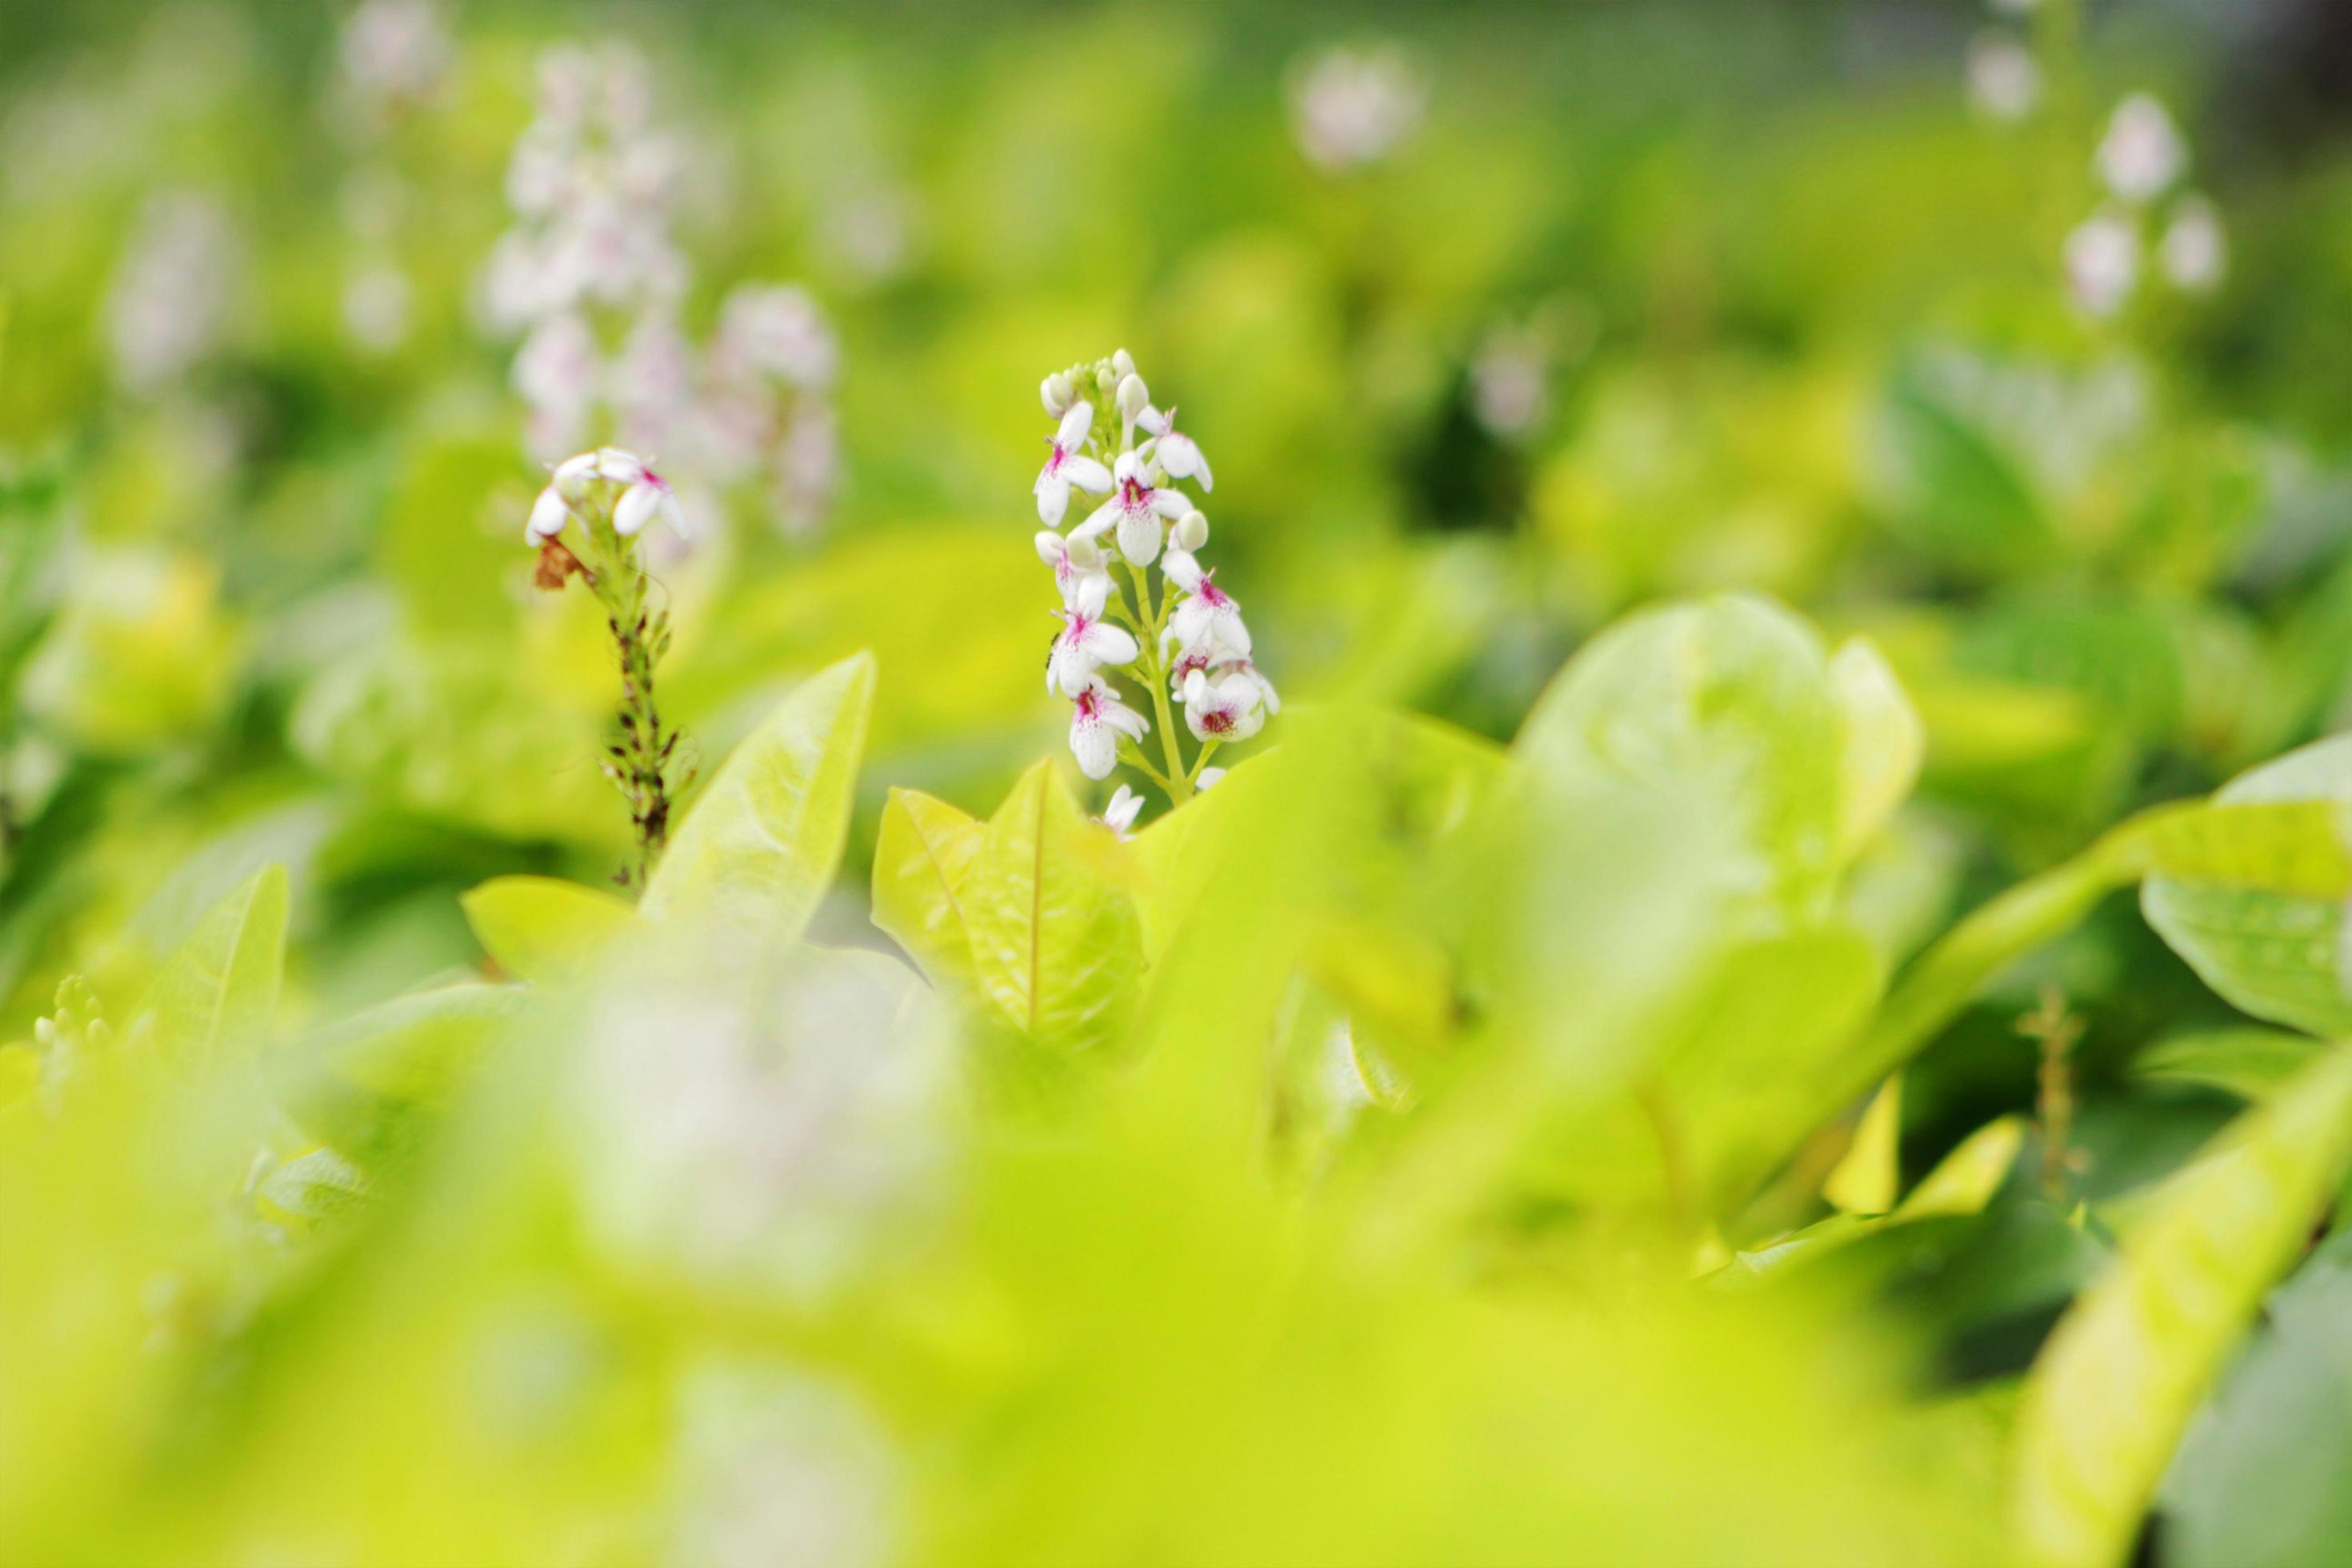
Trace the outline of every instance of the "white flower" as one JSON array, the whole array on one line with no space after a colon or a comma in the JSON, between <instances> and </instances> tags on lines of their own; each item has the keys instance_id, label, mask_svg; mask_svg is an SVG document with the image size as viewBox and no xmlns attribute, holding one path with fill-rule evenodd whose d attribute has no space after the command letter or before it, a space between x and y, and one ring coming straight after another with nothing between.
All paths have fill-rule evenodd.
<instances>
[{"instance_id":1,"label":"white flower","mask_svg":"<svg viewBox=\"0 0 2352 1568\"><path fill-rule=\"evenodd\" d=\"M1058 613L1065 621L1065 628L1055 640L1048 661L1047 686L1049 690L1075 700L1088 689L1101 665L1126 665L1139 656L1139 646L1129 631L1102 619L1110 585L1108 574L1081 576L1067 608Z\"/></svg>"},{"instance_id":2,"label":"white flower","mask_svg":"<svg viewBox=\"0 0 2352 1568\"><path fill-rule=\"evenodd\" d=\"M1192 553L1171 550L1162 566L1166 576L1184 591L1186 596L1179 601L1171 618L1170 628L1179 645L1186 648L1213 647L1244 657L1251 650L1251 638L1237 603L1215 584L1213 571L1202 569Z\"/></svg>"},{"instance_id":3,"label":"white flower","mask_svg":"<svg viewBox=\"0 0 2352 1568\"><path fill-rule=\"evenodd\" d=\"M1089 539L1067 539L1050 531L1040 531L1034 537L1034 545L1042 561L1054 569L1057 589L1061 593L1066 607L1076 605L1078 589L1083 580L1100 577L1106 597L1109 584L1106 561L1098 547Z\"/></svg>"},{"instance_id":4,"label":"white flower","mask_svg":"<svg viewBox=\"0 0 2352 1568\"><path fill-rule=\"evenodd\" d=\"M2125 99L2116 109L2095 155L2096 168L2111 191L2124 201L2137 204L2155 199L2172 185L2187 166L2187 149L2170 115L2153 96L2137 92Z\"/></svg>"},{"instance_id":5,"label":"white flower","mask_svg":"<svg viewBox=\"0 0 2352 1568\"><path fill-rule=\"evenodd\" d=\"M596 454L598 477L625 487L614 508L613 520L616 532L626 538L637 534L649 521L658 518L683 539L688 533L683 510L667 481L642 459L620 448L604 447Z\"/></svg>"},{"instance_id":6,"label":"white flower","mask_svg":"<svg viewBox=\"0 0 2352 1568\"><path fill-rule=\"evenodd\" d=\"M1225 677L1213 682L1205 673L1196 670L1187 676L1184 700L1186 724L1197 741L1240 742L1254 736L1263 725L1265 715L1257 701L1258 693L1255 685L1246 678Z\"/></svg>"},{"instance_id":7,"label":"white flower","mask_svg":"<svg viewBox=\"0 0 2352 1568\"><path fill-rule=\"evenodd\" d=\"M374 110L425 99L436 88L446 69L452 54L450 40L434 6L424 0L369 0L347 19L339 42L344 75Z\"/></svg>"},{"instance_id":8,"label":"white flower","mask_svg":"<svg viewBox=\"0 0 2352 1568\"><path fill-rule=\"evenodd\" d=\"M1091 780L1105 779L1116 765L1118 738L1139 740L1150 728L1142 714L1123 705L1116 689L1097 677L1092 677L1075 693L1069 736L1071 749L1083 773Z\"/></svg>"},{"instance_id":9,"label":"white flower","mask_svg":"<svg viewBox=\"0 0 2352 1568\"><path fill-rule=\"evenodd\" d=\"M1482 426L1500 439L1515 439L1527 436L1549 411L1549 360L1538 334L1531 330L1500 327L1488 334L1473 361L1470 374L1473 409Z\"/></svg>"},{"instance_id":10,"label":"white flower","mask_svg":"<svg viewBox=\"0 0 2352 1568\"><path fill-rule=\"evenodd\" d=\"M412 291L406 276L396 268L377 265L347 279L341 304L344 330L357 346L373 353L386 353L397 348L408 334L412 314Z\"/></svg>"},{"instance_id":11,"label":"white flower","mask_svg":"<svg viewBox=\"0 0 2352 1568\"><path fill-rule=\"evenodd\" d=\"M2086 220L2068 236L2064 248L2064 263L2068 292L2077 307L2088 314L2102 319L2113 317L2121 310L2137 286L2139 265L2139 237L2131 222L2120 215L2102 212Z\"/></svg>"},{"instance_id":12,"label":"white flower","mask_svg":"<svg viewBox=\"0 0 2352 1568\"><path fill-rule=\"evenodd\" d=\"M1210 466L1195 442L1174 427L1175 406L1171 405L1165 413L1146 405L1134 422L1154 437L1153 456L1169 478L1181 480L1197 479L1204 492L1213 491L1213 480Z\"/></svg>"},{"instance_id":13,"label":"white flower","mask_svg":"<svg viewBox=\"0 0 2352 1568\"><path fill-rule=\"evenodd\" d=\"M526 542L535 547L559 535L563 531L572 514L558 479L544 487L536 499L527 524Z\"/></svg>"},{"instance_id":14,"label":"white flower","mask_svg":"<svg viewBox=\"0 0 2352 1568\"><path fill-rule=\"evenodd\" d=\"M1967 58L1967 78L1969 98L1977 109L1990 119L2006 122L2020 121L2032 112L2040 100L2043 83L2041 67L2031 50L2015 37L1998 30L1987 30L1971 42Z\"/></svg>"},{"instance_id":15,"label":"white flower","mask_svg":"<svg viewBox=\"0 0 2352 1568\"><path fill-rule=\"evenodd\" d=\"M1051 438L1051 452L1034 486L1039 519L1049 528L1058 528L1066 511L1071 486L1074 482L1090 491L1100 494L1112 489L1113 478L1101 463L1080 451L1092 427L1093 407L1081 400L1070 405L1063 416L1056 435Z\"/></svg>"},{"instance_id":16,"label":"white flower","mask_svg":"<svg viewBox=\"0 0 2352 1568\"><path fill-rule=\"evenodd\" d=\"M1174 700L1181 703L1186 683L1192 672L1211 672L1218 663L1222 651L1206 642L1195 645L1179 646L1169 664L1170 683ZM1169 642L1173 642L1173 633L1163 634Z\"/></svg>"},{"instance_id":17,"label":"white flower","mask_svg":"<svg viewBox=\"0 0 2352 1568\"><path fill-rule=\"evenodd\" d=\"M1122 555L1135 567L1148 566L1159 554L1163 536L1163 520L1179 517L1192 508L1181 492L1155 488L1151 468L1138 452L1120 455L1115 469L1116 493L1073 531L1073 537L1095 538L1117 523L1117 542Z\"/></svg>"},{"instance_id":18,"label":"white flower","mask_svg":"<svg viewBox=\"0 0 2352 1568\"><path fill-rule=\"evenodd\" d=\"M2179 201L2159 242L2159 259L2166 276L2177 288L2193 293L2208 291L2219 285L2228 267L2227 238L2213 203L2193 195Z\"/></svg>"},{"instance_id":19,"label":"white flower","mask_svg":"<svg viewBox=\"0 0 2352 1568\"><path fill-rule=\"evenodd\" d=\"M1426 92L1418 75L1399 51L1390 48L1361 51L1336 47L1313 59L1297 78L1293 96L1294 132L1302 152L1318 168L1331 174L1374 163L1384 158L1417 128L1424 112Z\"/></svg>"},{"instance_id":20,"label":"white flower","mask_svg":"<svg viewBox=\"0 0 2352 1568\"><path fill-rule=\"evenodd\" d=\"M1255 691L1256 700L1268 715L1279 714L1281 705L1278 693L1272 682L1246 658L1227 661L1220 667L1217 677L1220 686L1229 681L1238 682Z\"/></svg>"},{"instance_id":21,"label":"white flower","mask_svg":"<svg viewBox=\"0 0 2352 1568\"><path fill-rule=\"evenodd\" d=\"M1143 796L1123 783L1117 788L1097 820L1111 830L1123 841L1131 837L1132 826L1144 803Z\"/></svg>"},{"instance_id":22,"label":"white flower","mask_svg":"<svg viewBox=\"0 0 2352 1568\"><path fill-rule=\"evenodd\" d=\"M718 374L735 379L771 374L792 387L814 392L828 389L837 373L838 343L820 308L805 289L792 285L745 285L731 290L722 307L712 357Z\"/></svg>"}]
</instances>

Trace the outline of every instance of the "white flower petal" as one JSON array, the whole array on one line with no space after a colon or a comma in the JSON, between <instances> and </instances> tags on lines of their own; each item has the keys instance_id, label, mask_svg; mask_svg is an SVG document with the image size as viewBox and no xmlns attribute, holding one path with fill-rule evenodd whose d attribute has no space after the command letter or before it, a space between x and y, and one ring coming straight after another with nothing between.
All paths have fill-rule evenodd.
<instances>
[{"instance_id":1,"label":"white flower petal","mask_svg":"<svg viewBox=\"0 0 2352 1568\"><path fill-rule=\"evenodd\" d=\"M1108 776L1116 765L1117 735L1107 724L1079 710L1074 711L1070 731L1070 746L1082 773L1091 780L1099 780Z\"/></svg>"},{"instance_id":2,"label":"white flower petal","mask_svg":"<svg viewBox=\"0 0 2352 1568\"><path fill-rule=\"evenodd\" d=\"M1103 503L1080 524L1069 532L1073 540L1093 540L1111 527L1119 519L1122 510L1116 497Z\"/></svg>"},{"instance_id":3,"label":"white flower petal","mask_svg":"<svg viewBox=\"0 0 2352 1568\"><path fill-rule=\"evenodd\" d=\"M1162 541L1162 526L1156 510L1148 509L1139 511L1122 511L1118 527L1118 543L1121 553L1129 563L1139 568L1148 566L1159 555Z\"/></svg>"},{"instance_id":4,"label":"white flower petal","mask_svg":"<svg viewBox=\"0 0 2352 1568\"><path fill-rule=\"evenodd\" d=\"M630 485L615 506L613 519L615 531L624 537L635 536L657 513L664 493L655 485L639 482Z\"/></svg>"},{"instance_id":5,"label":"white flower petal","mask_svg":"<svg viewBox=\"0 0 2352 1568\"><path fill-rule=\"evenodd\" d=\"M538 544L561 533L572 514L557 483L551 483L541 491L534 503L527 527L526 538L530 543Z\"/></svg>"},{"instance_id":6,"label":"white flower petal","mask_svg":"<svg viewBox=\"0 0 2352 1568\"><path fill-rule=\"evenodd\" d=\"M1177 548L1169 550L1162 563L1163 574L1188 594L1199 594L1203 574L1196 558L1189 549Z\"/></svg>"},{"instance_id":7,"label":"white flower petal","mask_svg":"<svg viewBox=\"0 0 2352 1568\"><path fill-rule=\"evenodd\" d=\"M1070 608L1077 615L1089 621L1098 621L1102 616L1107 605L1110 584L1107 574L1089 574L1082 577L1073 591Z\"/></svg>"},{"instance_id":8,"label":"white flower petal","mask_svg":"<svg viewBox=\"0 0 2352 1568\"><path fill-rule=\"evenodd\" d=\"M607 447L599 449L595 456L596 468L599 477L624 485L635 485L642 480L646 470L645 462L635 455L621 448Z\"/></svg>"},{"instance_id":9,"label":"white flower petal","mask_svg":"<svg viewBox=\"0 0 2352 1568\"><path fill-rule=\"evenodd\" d=\"M1095 493L1101 493L1110 489L1114 482L1110 470L1095 458L1074 453L1065 460L1064 470L1068 481Z\"/></svg>"},{"instance_id":10,"label":"white flower petal","mask_svg":"<svg viewBox=\"0 0 2352 1568\"><path fill-rule=\"evenodd\" d=\"M1086 440L1091 429L1094 411L1090 403L1082 400L1072 405L1062 417L1055 436L1055 445L1066 452L1075 452Z\"/></svg>"},{"instance_id":11,"label":"white flower petal","mask_svg":"<svg viewBox=\"0 0 2352 1568\"><path fill-rule=\"evenodd\" d=\"M1139 656L1139 647L1134 637L1125 629L1108 623L1097 621L1087 626L1076 641L1076 646L1100 663L1124 665L1131 662Z\"/></svg>"},{"instance_id":12,"label":"white flower petal","mask_svg":"<svg viewBox=\"0 0 2352 1568\"><path fill-rule=\"evenodd\" d=\"M1070 490L1069 479L1050 464L1040 474L1034 488L1039 520L1050 529L1059 527L1066 511Z\"/></svg>"}]
</instances>

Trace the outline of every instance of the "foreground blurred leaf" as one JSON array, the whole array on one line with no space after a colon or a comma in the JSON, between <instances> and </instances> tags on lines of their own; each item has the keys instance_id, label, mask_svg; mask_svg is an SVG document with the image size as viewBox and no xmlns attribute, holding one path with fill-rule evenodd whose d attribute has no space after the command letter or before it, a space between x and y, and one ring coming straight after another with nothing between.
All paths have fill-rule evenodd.
<instances>
[{"instance_id":1,"label":"foreground blurred leaf","mask_svg":"<svg viewBox=\"0 0 2352 1568\"><path fill-rule=\"evenodd\" d=\"M276 1011L283 969L289 884L283 868L272 864L257 872L206 915L159 973L147 998L142 1026L152 1030L152 1046L165 1060L198 1072L224 1059L254 1058L263 1049Z\"/></svg>"},{"instance_id":2,"label":"foreground blurred leaf","mask_svg":"<svg viewBox=\"0 0 2352 1568\"><path fill-rule=\"evenodd\" d=\"M784 942L801 934L832 879L845 845L874 689L875 664L861 653L803 681L734 752L676 831L644 893L643 912L652 920L693 919L756 933L761 941Z\"/></svg>"},{"instance_id":3,"label":"foreground blurred leaf","mask_svg":"<svg viewBox=\"0 0 2352 1568\"><path fill-rule=\"evenodd\" d=\"M2183 1428L2266 1290L2298 1251L2352 1152L2352 1050L2339 1049L2322 1058L2229 1130L2212 1152L2177 1178L2158 1206L2125 1239L2120 1258L2077 1302L2049 1342L2027 1386L2015 1456L2018 1544L2031 1562L2060 1568L2102 1568L2123 1561Z\"/></svg>"},{"instance_id":4,"label":"foreground blurred leaf","mask_svg":"<svg viewBox=\"0 0 2352 1568\"><path fill-rule=\"evenodd\" d=\"M486 952L509 975L528 981L551 982L578 978L593 970L604 952L635 923L631 906L613 894L557 879L513 875L491 879L463 895L459 902Z\"/></svg>"},{"instance_id":5,"label":"foreground blurred leaf","mask_svg":"<svg viewBox=\"0 0 2352 1568\"><path fill-rule=\"evenodd\" d=\"M2301 1568L2311 1563L2352 1562L2352 1491L2343 1481L2352 1470L2352 1232L2339 1230L2265 1305L2266 1326L2185 1441L2166 1483L2165 1560L2189 1568Z\"/></svg>"},{"instance_id":6,"label":"foreground blurred leaf","mask_svg":"<svg viewBox=\"0 0 2352 1568\"><path fill-rule=\"evenodd\" d=\"M299 1042L285 1053L283 1100L299 1126L365 1173L373 1173L404 1162L424 1140L433 1123L470 1081L480 1058L530 1005L530 992L513 986L462 985L427 991L395 999Z\"/></svg>"}]
</instances>

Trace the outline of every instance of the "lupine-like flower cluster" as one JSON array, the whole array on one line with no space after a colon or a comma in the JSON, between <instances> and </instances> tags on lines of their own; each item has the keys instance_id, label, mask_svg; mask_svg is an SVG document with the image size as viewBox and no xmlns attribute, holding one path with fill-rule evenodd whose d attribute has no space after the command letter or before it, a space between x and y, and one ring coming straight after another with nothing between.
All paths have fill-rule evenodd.
<instances>
[{"instance_id":1,"label":"lupine-like flower cluster","mask_svg":"<svg viewBox=\"0 0 2352 1568\"><path fill-rule=\"evenodd\" d=\"M413 324L415 292L410 278L394 258L400 229L414 221L410 195L387 153L386 140L438 97L455 55L455 47L434 0L368 0L346 18L340 36L335 94L331 106L356 148L356 166L346 178L340 211L355 249L342 285L341 311L344 331L354 346L373 355L393 353L406 341Z\"/></svg>"},{"instance_id":2,"label":"lupine-like flower cluster","mask_svg":"<svg viewBox=\"0 0 2352 1568\"><path fill-rule=\"evenodd\" d=\"M1198 445L1177 426L1175 407L1157 407L1126 350L1108 359L1054 374L1040 387L1045 412L1058 423L1033 490L1043 530L1034 542L1061 592L1063 626L1048 651L1046 688L1072 704L1069 745L1087 777L1102 780L1122 761L1143 773L1180 803L1223 774L1206 764L1219 745L1249 739L1279 707L1278 693L1252 662L1252 639L1238 605L1198 559L1209 538L1208 520L1178 484L1213 489L1213 472ZM1160 738L1157 763L1143 748L1155 725L1108 677L1129 668L1149 693ZM1140 802L1124 786L1105 813L1105 821L1121 833L1132 825ZM1171 703L1180 705L1198 749L1188 765L1175 734ZM1076 525L1061 531L1076 495L1099 499Z\"/></svg>"},{"instance_id":3,"label":"lupine-like flower cluster","mask_svg":"<svg viewBox=\"0 0 2352 1568\"><path fill-rule=\"evenodd\" d=\"M1383 162L1419 128L1425 111L1427 92L1423 79L1401 50L1384 46L1363 48L1334 47L1315 56L1297 69L1291 93L1294 135L1303 155L1324 174L1341 174Z\"/></svg>"},{"instance_id":4,"label":"lupine-like flower cluster","mask_svg":"<svg viewBox=\"0 0 2352 1568\"><path fill-rule=\"evenodd\" d=\"M157 194L146 202L108 296L107 323L115 373L120 383L133 393L154 393L181 379L215 352L229 331L244 250L229 216L216 199L197 190L175 190Z\"/></svg>"},{"instance_id":5,"label":"lupine-like flower cluster","mask_svg":"<svg viewBox=\"0 0 2352 1568\"><path fill-rule=\"evenodd\" d=\"M2147 93L2135 93L2117 105L2095 155L2095 164L2109 199L2069 235L2063 252L2068 292L2079 310L2103 320L2120 315L2137 292L2152 245L2157 271L2172 287L2185 293L2205 293L2218 286L2227 268L2227 240L2218 212L2209 198L2180 187L2189 164L2189 149L2174 121L2159 101Z\"/></svg>"},{"instance_id":6,"label":"lupine-like flower cluster","mask_svg":"<svg viewBox=\"0 0 2352 1568\"><path fill-rule=\"evenodd\" d=\"M557 49L542 60L538 116L516 147L508 188L518 220L493 254L485 278L484 311L495 331L527 332L513 365L513 382L530 411L529 447L541 458L582 445L601 430L630 447L659 447L695 479L725 486L760 476L786 531L809 532L821 520L836 484L839 443L830 397L839 353L824 313L801 288L746 283L728 295L707 351L682 330L677 314L690 272L667 231L683 159L674 140L651 126L651 83L640 58L623 47Z\"/></svg>"},{"instance_id":7,"label":"lupine-like flower cluster","mask_svg":"<svg viewBox=\"0 0 2352 1568\"><path fill-rule=\"evenodd\" d=\"M543 590L561 591L572 576L581 576L604 612L620 666L623 691L618 715L619 738L608 746L604 770L628 803L637 847L635 866L620 879L642 887L666 841L671 805L691 776L691 764L674 758L680 732L664 726L655 697L655 672L670 642L667 609L653 602L652 584L638 555L636 542L647 524L659 520L681 537L686 533L685 513L668 481L646 460L617 447L578 454L554 466L529 516L524 537L540 553L535 583ZM675 776L674 763L688 775Z\"/></svg>"}]
</instances>

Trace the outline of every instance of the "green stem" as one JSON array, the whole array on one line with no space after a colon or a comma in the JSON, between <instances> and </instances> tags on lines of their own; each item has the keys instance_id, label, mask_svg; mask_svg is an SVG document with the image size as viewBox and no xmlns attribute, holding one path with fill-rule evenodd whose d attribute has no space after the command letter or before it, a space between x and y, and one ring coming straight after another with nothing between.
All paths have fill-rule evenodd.
<instances>
[{"instance_id":1,"label":"green stem","mask_svg":"<svg viewBox=\"0 0 2352 1568\"><path fill-rule=\"evenodd\" d=\"M1148 577L1142 570L1130 565L1127 568L1140 616L1149 607L1148 632L1139 637L1140 659L1151 693L1154 713L1165 764L1165 773L1153 775L1169 796L1172 805L1182 805L1194 793L1191 773L1187 771L1174 731L1174 721L1168 689L1167 672L1161 660L1160 644L1160 620L1167 607L1154 605Z\"/></svg>"},{"instance_id":2,"label":"green stem","mask_svg":"<svg viewBox=\"0 0 2352 1568\"><path fill-rule=\"evenodd\" d=\"M2006 891L1974 911L1911 964L1886 1000L1850 1059L1849 1071L1857 1093L1885 1077L1932 1039L1998 972L2027 952L2074 928L2104 896L2133 882L2140 875L2139 830L2146 818L2136 818L2116 827L2080 855Z\"/></svg>"}]
</instances>

